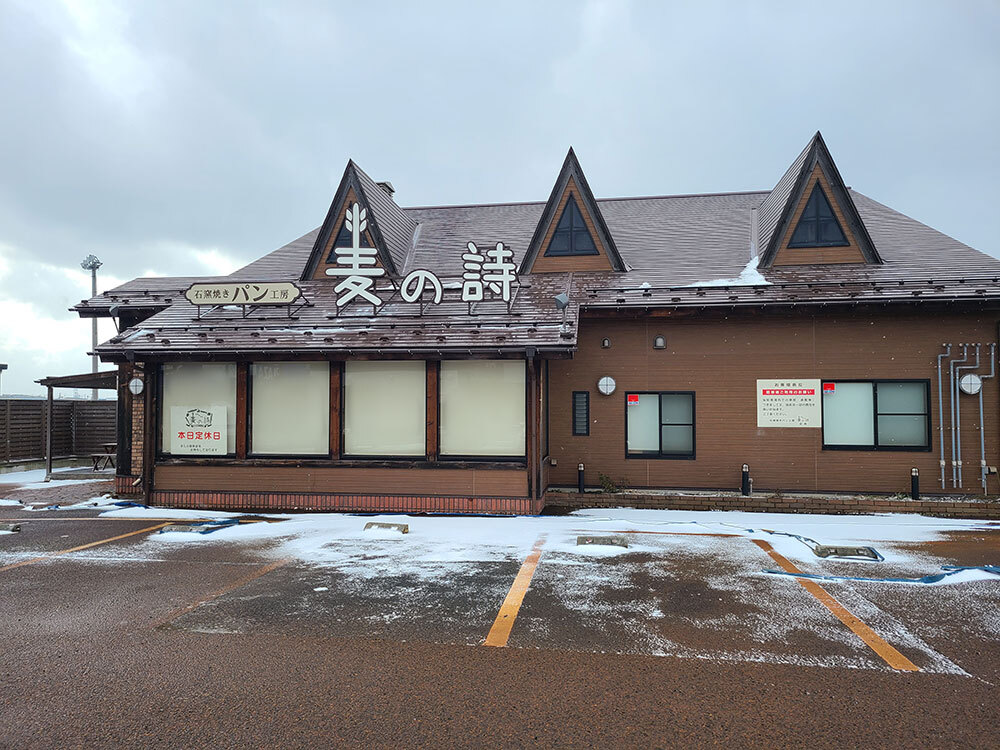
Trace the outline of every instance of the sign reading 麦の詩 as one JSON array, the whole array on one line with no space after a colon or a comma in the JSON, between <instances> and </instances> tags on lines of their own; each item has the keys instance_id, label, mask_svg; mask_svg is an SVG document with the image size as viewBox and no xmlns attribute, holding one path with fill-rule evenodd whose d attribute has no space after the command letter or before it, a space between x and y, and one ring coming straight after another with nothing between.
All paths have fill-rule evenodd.
<instances>
[{"instance_id":1,"label":"sign reading \u9ea6\u306e\u8a69","mask_svg":"<svg viewBox=\"0 0 1000 750\"><path fill-rule=\"evenodd\" d=\"M822 420L819 379L781 379L779 380L757 380L757 427L784 427L821 428Z\"/></svg>"},{"instance_id":2,"label":"sign reading \u9ea6\u306e\u8a69","mask_svg":"<svg viewBox=\"0 0 1000 750\"><path fill-rule=\"evenodd\" d=\"M301 291L297 285L291 282L279 282L195 283L185 291L185 298L194 305L290 305L301 296Z\"/></svg>"},{"instance_id":3,"label":"sign reading \u9ea6\u306e\u8a69","mask_svg":"<svg viewBox=\"0 0 1000 750\"><path fill-rule=\"evenodd\" d=\"M223 406L172 406L171 411L171 423L170 450L173 455L227 455L227 408Z\"/></svg>"}]
</instances>

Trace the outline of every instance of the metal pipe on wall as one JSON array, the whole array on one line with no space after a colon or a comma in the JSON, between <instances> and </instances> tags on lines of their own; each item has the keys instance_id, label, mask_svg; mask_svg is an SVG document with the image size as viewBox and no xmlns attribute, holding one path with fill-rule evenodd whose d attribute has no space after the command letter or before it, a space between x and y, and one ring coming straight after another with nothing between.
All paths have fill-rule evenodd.
<instances>
[{"instance_id":1,"label":"metal pipe on wall","mask_svg":"<svg viewBox=\"0 0 1000 750\"><path fill-rule=\"evenodd\" d=\"M955 368L958 363L967 361L967 346L963 344L959 344L963 349L963 359L956 358L949 361L950 380L949 384L950 400L951 440L952 455L951 457L952 479L952 488L958 487L957 469L956 428L956 389Z\"/></svg>"},{"instance_id":2,"label":"metal pipe on wall","mask_svg":"<svg viewBox=\"0 0 1000 750\"><path fill-rule=\"evenodd\" d=\"M980 344L974 344L976 361L974 365L961 365L956 368L957 381L956 382L956 408L957 434L958 462L957 463L958 487L963 489L964 485L961 438L962 434L961 425L961 396L962 392L960 387L962 371L972 371L978 369L980 365Z\"/></svg>"},{"instance_id":3,"label":"metal pipe on wall","mask_svg":"<svg viewBox=\"0 0 1000 750\"><path fill-rule=\"evenodd\" d=\"M944 421L943 398L942 371L942 359L950 357L951 351L951 344L942 344L946 349L945 353L937 355L937 366L939 421L940 466L940 480L942 489L946 489L946 467L944 437Z\"/></svg>"},{"instance_id":4,"label":"metal pipe on wall","mask_svg":"<svg viewBox=\"0 0 1000 750\"><path fill-rule=\"evenodd\" d=\"M985 386L985 382L982 382L978 395L979 400L980 430L980 458L981 482L983 494L987 495L987 479L988 475L987 470L985 443L984 415L983 392ZM996 343L990 343L990 374L981 376L982 381L995 377L995 355Z\"/></svg>"}]
</instances>

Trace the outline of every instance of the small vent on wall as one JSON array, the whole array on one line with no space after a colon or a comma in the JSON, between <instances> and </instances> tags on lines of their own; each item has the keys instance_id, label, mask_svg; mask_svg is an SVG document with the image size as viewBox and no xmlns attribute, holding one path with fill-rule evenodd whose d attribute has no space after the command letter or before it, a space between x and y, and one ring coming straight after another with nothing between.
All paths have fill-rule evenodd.
<instances>
[{"instance_id":1,"label":"small vent on wall","mask_svg":"<svg viewBox=\"0 0 1000 750\"><path fill-rule=\"evenodd\" d=\"M572 395L573 436L584 436L589 435L589 428L590 424L589 415L589 392L585 391L574 391Z\"/></svg>"}]
</instances>

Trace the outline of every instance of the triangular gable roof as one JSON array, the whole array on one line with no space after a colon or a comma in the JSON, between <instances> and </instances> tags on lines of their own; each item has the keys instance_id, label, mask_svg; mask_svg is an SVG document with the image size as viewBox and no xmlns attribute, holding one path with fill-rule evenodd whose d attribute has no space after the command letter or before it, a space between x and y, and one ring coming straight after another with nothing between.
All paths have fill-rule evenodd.
<instances>
[{"instance_id":1,"label":"triangular gable roof","mask_svg":"<svg viewBox=\"0 0 1000 750\"><path fill-rule=\"evenodd\" d=\"M796 213L808 199L807 188L810 192L818 180L829 189L827 196L833 206L840 211L842 229L852 237L865 263L881 264L882 260L863 222L822 137L818 130L805 148L794 161L758 209L759 237L758 247L763 248L759 267L766 268L773 264L786 238L794 228L790 226Z\"/></svg>"},{"instance_id":2,"label":"triangular gable roof","mask_svg":"<svg viewBox=\"0 0 1000 750\"><path fill-rule=\"evenodd\" d=\"M356 200L367 212L368 228L372 243L377 251L378 262L391 277L399 277L417 223L405 215L388 194L360 169L353 161L349 160L326 217L320 228L302 276L303 279L312 279L319 265L324 265L343 219L348 199Z\"/></svg>"},{"instance_id":3,"label":"triangular gable roof","mask_svg":"<svg viewBox=\"0 0 1000 750\"><path fill-rule=\"evenodd\" d=\"M551 192L521 263L519 273L531 273L536 261L545 251L545 245L555 224L559 219L566 203L568 190L575 194L578 206L583 214L591 219L595 243L600 251L599 256L606 259L612 269L618 271L628 270L618 251L610 232L573 149L570 148ZM562 256L559 261L572 263L573 259L599 257L598 256ZM552 270L577 270L566 267Z\"/></svg>"}]
</instances>

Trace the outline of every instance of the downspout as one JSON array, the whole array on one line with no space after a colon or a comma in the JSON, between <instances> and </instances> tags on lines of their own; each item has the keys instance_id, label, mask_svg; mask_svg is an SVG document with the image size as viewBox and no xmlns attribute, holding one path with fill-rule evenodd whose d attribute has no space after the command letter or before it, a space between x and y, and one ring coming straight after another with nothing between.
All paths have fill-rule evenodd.
<instances>
[{"instance_id":1,"label":"downspout","mask_svg":"<svg viewBox=\"0 0 1000 750\"><path fill-rule=\"evenodd\" d=\"M951 457L952 479L952 488L958 487L957 468L956 462L958 456L956 445L957 438L956 431L956 391L955 368L958 363L967 361L967 345L959 345L963 347L963 359L953 359L949 361L950 379L949 389L950 391L950 405L952 456Z\"/></svg>"},{"instance_id":2,"label":"downspout","mask_svg":"<svg viewBox=\"0 0 1000 750\"><path fill-rule=\"evenodd\" d=\"M937 355L938 407L939 405L939 434L940 456L940 480L942 489L946 489L946 481L945 474L946 468L944 436L943 397L942 372L942 359L950 357L951 349L951 344L942 344L946 349L945 353Z\"/></svg>"},{"instance_id":3,"label":"downspout","mask_svg":"<svg viewBox=\"0 0 1000 750\"><path fill-rule=\"evenodd\" d=\"M956 400L957 420L958 424L957 431L958 459L957 465L958 473L958 488L964 488L962 451L961 440L961 394L960 383L963 370L972 371L978 369L980 362L979 344L975 344L975 351L976 361L975 365L961 365L956 368L957 381L956 382Z\"/></svg>"},{"instance_id":4,"label":"downspout","mask_svg":"<svg viewBox=\"0 0 1000 750\"><path fill-rule=\"evenodd\" d=\"M984 496L987 494L987 469L985 445L985 433L984 416L983 391L986 383L983 383L979 390L980 436L980 453L981 483ZM995 353L996 343L990 343L990 374L981 376L982 380L990 379L995 377Z\"/></svg>"}]
</instances>

